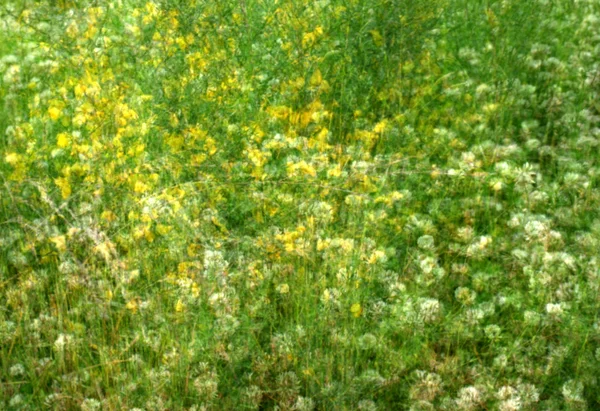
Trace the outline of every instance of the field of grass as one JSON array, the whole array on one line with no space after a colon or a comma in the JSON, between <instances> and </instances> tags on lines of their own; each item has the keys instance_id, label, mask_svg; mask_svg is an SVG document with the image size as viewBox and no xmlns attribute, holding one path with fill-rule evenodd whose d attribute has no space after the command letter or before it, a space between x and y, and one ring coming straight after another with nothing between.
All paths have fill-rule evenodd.
<instances>
[{"instance_id":1,"label":"field of grass","mask_svg":"<svg viewBox=\"0 0 600 411\"><path fill-rule=\"evenodd\" d=\"M0 410L362 410L600 410L600 0L4 0L0 2Z\"/></svg>"}]
</instances>

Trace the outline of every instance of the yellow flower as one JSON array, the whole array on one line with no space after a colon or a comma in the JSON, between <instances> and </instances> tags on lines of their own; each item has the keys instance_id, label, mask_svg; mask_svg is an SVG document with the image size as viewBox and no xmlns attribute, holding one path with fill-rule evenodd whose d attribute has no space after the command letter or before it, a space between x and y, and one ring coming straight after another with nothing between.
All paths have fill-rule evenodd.
<instances>
[{"instance_id":1,"label":"yellow flower","mask_svg":"<svg viewBox=\"0 0 600 411\"><path fill-rule=\"evenodd\" d=\"M310 79L310 82L311 86L319 86L322 82L323 81L321 72L318 68L317 70L315 70Z\"/></svg>"},{"instance_id":2,"label":"yellow flower","mask_svg":"<svg viewBox=\"0 0 600 411\"><path fill-rule=\"evenodd\" d=\"M351 305L350 311L353 317L357 318L360 317L363 311L362 307L359 303L355 303Z\"/></svg>"},{"instance_id":3,"label":"yellow flower","mask_svg":"<svg viewBox=\"0 0 600 411\"><path fill-rule=\"evenodd\" d=\"M117 217L115 213L110 210L104 210L106 211L102 212L101 217L103 219L110 222L115 221Z\"/></svg>"},{"instance_id":4,"label":"yellow flower","mask_svg":"<svg viewBox=\"0 0 600 411\"><path fill-rule=\"evenodd\" d=\"M75 85L74 89L74 93L77 99L79 99L83 97L86 91L87 87L83 84L80 83L80 84Z\"/></svg>"},{"instance_id":5,"label":"yellow flower","mask_svg":"<svg viewBox=\"0 0 600 411\"><path fill-rule=\"evenodd\" d=\"M149 190L150 187L146 184L140 181L137 181L134 186L134 191L137 193L143 193Z\"/></svg>"},{"instance_id":6,"label":"yellow flower","mask_svg":"<svg viewBox=\"0 0 600 411\"><path fill-rule=\"evenodd\" d=\"M54 244L58 251L62 252L66 251L66 237L63 235L59 235L61 236L56 236L49 239L54 243Z\"/></svg>"},{"instance_id":7,"label":"yellow flower","mask_svg":"<svg viewBox=\"0 0 600 411\"><path fill-rule=\"evenodd\" d=\"M303 160L297 163L291 163L291 162L286 165L288 174L292 175L292 176L296 175L299 170L303 176L304 175L315 177L316 175L316 171L314 167Z\"/></svg>"},{"instance_id":8,"label":"yellow flower","mask_svg":"<svg viewBox=\"0 0 600 411\"><path fill-rule=\"evenodd\" d=\"M136 313L138 309L138 304L136 300L135 299L131 299L131 300L127 302L126 307L128 309L133 313Z\"/></svg>"},{"instance_id":9,"label":"yellow flower","mask_svg":"<svg viewBox=\"0 0 600 411\"><path fill-rule=\"evenodd\" d=\"M193 258L194 257L198 254L201 249L201 248L198 244L192 243L190 244L189 244L187 248L187 252L188 256Z\"/></svg>"},{"instance_id":10,"label":"yellow flower","mask_svg":"<svg viewBox=\"0 0 600 411\"><path fill-rule=\"evenodd\" d=\"M197 283L193 283L192 286L192 295L196 298L198 298L200 295L200 288Z\"/></svg>"},{"instance_id":11,"label":"yellow flower","mask_svg":"<svg viewBox=\"0 0 600 411\"><path fill-rule=\"evenodd\" d=\"M380 250L375 250L367 260L368 264L372 265L377 263L378 262L385 262L387 258L384 252Z\"/></svg>"},{"instance_id":12,"label":"yellow flower","mask_svg":"<svg viewBox=\"0 0 600 411\"><path fill-rule=\"evenodd\" d=\"M69 136L65 133L59 133L57 137L57 146L61 148L64 148L68 146L70 142Z\"/></svg>"},{"instance_id":13,"label":"yellow flower","mask_svg":"<svg viewBox=\"0 0 600 411\"><path fill-rule=\"evenodd\" d=\"M373 41L376 46L379 47L383 46L384 41L383 37L379 31L375 30L371 30L370 33L372 36Z\"/></svg>"},{"instance_id":14,"label":"yellow flower","mask_svg":"<svg viewBox=\"0 0 600 411\"><path fill-rule=\"evenodd\" d=\"M373 130L376 133L382 133L386 130L388 122L385 119L376 124Z\"/></svg>"},{"instance_id":15,"label":"yellow flower","mask_svg":"<svg viewBox=\"0 0 600 411\"><path fill-rule=\"evenodd\" d=\"M185 308L185 306L181 299L178 299L178 300L175 306L175 311L178 312L183 312Z\"/></svg>"},{"instance_id":16,"label":"yellow flower","mask_svg":"<svg viewBox=\"0 0 600 411\"><path fill-rule=\"evenodd\" d=\"M12 152L13 153L8 153L5 157L5 162L13 166L18 163L20 159L20 155L16 153Z\"/></svg>"},{"instance_id":17,"label":"yellow flower","mask_svg":"<svg viewBox=\"0 0 600 411\"><path fill-rule=\"evenodd\" d=\"M336 165L332 168L327 171L328 178L329 177L337 177L341 176L342 170L340 164Z\"/></svg>"},{"instance_id":18,"label":"yellow flower","mask_svg":"<svg viewBox=\"0 0 600 411\"><path fill-rule=\"evenodd\" d=\"M110 241L106 241L97 245L94 247L94 251L103 258L108 261L111 260L112 254L113 254L115 250L114 246Z\"/></svg>"},{"instance_id":19,"label":"yellow flower","mask_svg":"<svg viewBox=\"0 0 600 411\"><path fill-rule=\"evenodd\" d=\"M168 225L158 224L156 227L156 231L161 235L165 235L169 233L173 228L172 226Z\"/></svg>"},{"instance_id":20,"label":"yellow flower","mask_svg":"<svg viewBox=\"0 0 600 411\"><path fill-rule=\"evenodd\" d=\"M48 114L51 119L51 120L55 121L59 119L63 111L56 107L50 107L48 110Z\"/></svg>"},{"instance_id":21,"label":"yellow flower","mask_svg":"<svg viewBox=\"0 0 600 411\"><path fill-rule=\"evenodd\" d=\"M61 177L54 180L55 184L61 189L61 194L63 199L66 199L71 195L72 191L68 178Z\"/></svg>"}]
</instances>

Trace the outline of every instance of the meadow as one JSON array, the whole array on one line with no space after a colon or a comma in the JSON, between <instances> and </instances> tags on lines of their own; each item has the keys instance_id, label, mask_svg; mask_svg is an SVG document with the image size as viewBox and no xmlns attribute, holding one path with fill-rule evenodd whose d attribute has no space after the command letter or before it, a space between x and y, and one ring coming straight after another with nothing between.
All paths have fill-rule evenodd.
<instances>
[{"instance_id":1,"label":"meadow","mask_svg":"<svg viewBox=\"0 0 600 411\"><path fill-rule=\"evenodd\" d=\"M361 410L600 410L600 0L3 0L0 5L0 410Z\"/></svg>"}]
</instances>

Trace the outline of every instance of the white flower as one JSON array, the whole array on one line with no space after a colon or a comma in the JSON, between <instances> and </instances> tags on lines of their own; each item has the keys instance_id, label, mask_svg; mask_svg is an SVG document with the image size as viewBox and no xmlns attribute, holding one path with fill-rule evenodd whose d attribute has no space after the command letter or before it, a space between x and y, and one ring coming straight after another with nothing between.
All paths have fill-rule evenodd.
<instances>
[{"instance_id":1,"label":"white flower","mask_svg":"<svg viewBox=\"0 0 600 411\"><path fill-rule=\"evenodd\" d=\"M431 257L424 257L420 259L419 264L419 265L421 269L424 274L430 274L437 265L437 263L435 259Z\"/></svg>"},{"instance_id":2,"label":"white flower","mask_svg":"<svg viewBox=\"0 0 600 411\"><path fill-rule=\"evenodd\" d=\"M425 323L433 322L437 320L440 314L441 310L441 306L440 302L436 299L428 298L420 299L419 310L422 318Z\"/></svg>"},{"instance_id":3,"label":"white flower","mask_svg":"<svg viewBox=\"0 0 600 411\"><path fill-rule=\"evenodd\" d=\"M15 408L22 404L23 402L23 396L20 394L15 394L11 399L9 403L9 406Z\"/></svg>"},{"instance_id":4,"label":"white flower","mask_svg":"<svg viewBox=\"0 0 600 411\"><path fill-rule=\"evenodd\" d=\"M420 237L419 237L417 241L417 244L421 249L426 250L430 250L434 249L435 245L434 242L434 238L430 235L424 235Z\"/></svg>"},{"instance_id":5,"label":"white flower","mask_svg":"<svg viewBox=\"0 0 600 411\"><path fill-rule=\"evenodd\" d=\"M481 402L481 393L476 387L472 386L467 387L463 388L458 392L458 399L455 401L460 409L471 409L475 408L477 404Z\"/></svg>"},{"instance_id":6,"label":"white flower","mask_svg":"<svg viewBox=\"0 0 600 411\"><path fill-rule=\"evenodd\" d=\"M90 398L87 398L82 402L81 406L81 410L83 411L87 411L100 410L102 406L101 402L95 399Z\"/></svg>"},{"instance_id":7,"label":"white flower","mask_svg":"<svg viewBox=\"0 0 600 411\"><path fill-rule=\"evenodd\" d=\"M539 221L530 221L524 227L526 235L530 238L538 238L542 236L548 229L545 224Z\"/></svg>"},{"instance_id":8,"label":"white flower","mask_svg":"<svg viewBox=\"0 0 600 411\"><path fill-rule=\"evenodd\" d=\"M327 202L320 201L313 204L311 208L312 213L315 218L325 223L331 222L333 218L333 207Z\"/></svg>"},{"instance_id":9,"label":"white flower","mask_svg":"<svg viewBox=\"0 0 600 411\"><path fill-rule=\"evenodd\" d=\"M572 380L568 380L563 386L561 391L564 397L566 402L570 403L577 402L583 402L583 397L582 399L583 391L583 383Z\"/></svg>"},{"instance_id":10,"label":"white flower","mask_svg":"<svg viewBox=\"0 0 600 411\"><path fill-rule=\"evenodd\" d=\"M517 411L522 409L522 405L520 400L517 396L517 398L512 398L501 402L499 408L500 411Z\"/></svg>"},{"instance_id":11,"label":"white flower","mask_svg":"<svg viewBox=\"0 0 600 411\"><path fill-rule=\"evenodd\" d=\"M19 363L12 366L9 371L10 375L14 377L18 377L24 375L25 373L25 369L23 365Z\"/></svg>"},{"instance_id":12,"label":"white flower","mask_svg":"<svg viewBox=\"0 0 600 411\"><path fill-rule=\"evenodd\" d=\"M314 401L311 398L299 396L296 401L293 407L293 410L302 411L312 411L315 407Z\"/></svg>"},{"instance_id":13,"label":"white flower","mask_svg":"<svg viewBox=\"0 0 600 411\"><path fill-rule=\"evenodd\" d=\"M510 386L503 386L498 390L497 394L497 398L501 400L506 400L511 398L517 395L517 390L514 388Z\"/></svg>"},{"instance_id":14,"label":"white flower","mask_svg":"<svg viewBox=\"0 0 600 411\"><path fill-rule=\"evenodd\" d=\"M73 337L69 335L64 334L60 334L58 338L55 340L54 345L55 350L60 352L69 347L73 341Z\"/></svg>"},{"instance_id":15,"label":"white flower","mask_svg":"<svg viewBox=\"0 0 600 411\"><path fill-rule=\"evenodd\" d=\"M553 303L548 303L545 308L546 308L547 313L551 315L558 316L562 314L563 313L563 309L560 302L555 304Z\"/></svg>"}]
</instances>

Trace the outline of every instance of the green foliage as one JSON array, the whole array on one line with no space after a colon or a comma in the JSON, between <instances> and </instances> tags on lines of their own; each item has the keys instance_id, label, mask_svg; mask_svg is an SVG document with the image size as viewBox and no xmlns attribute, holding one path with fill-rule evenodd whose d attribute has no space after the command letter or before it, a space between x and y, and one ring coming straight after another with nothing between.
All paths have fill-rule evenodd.
<instances>
[{"instance_id":1,"label":"green foliage","mask_svg":"<svg viewBox=\"0 0 600 411\"><path fill-rule=\"evenodd\" d=\"M600 360L600 278L599 93L600 4L596 0L562 1L246 0L242 1L190 0L33 1L11 0L0 5L0 318L0 409L134 410L203 409L355 410L598 409Z\"/></svg>"}]
</instances>

